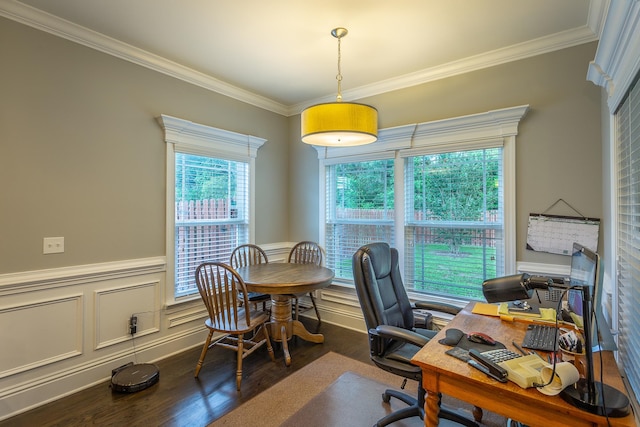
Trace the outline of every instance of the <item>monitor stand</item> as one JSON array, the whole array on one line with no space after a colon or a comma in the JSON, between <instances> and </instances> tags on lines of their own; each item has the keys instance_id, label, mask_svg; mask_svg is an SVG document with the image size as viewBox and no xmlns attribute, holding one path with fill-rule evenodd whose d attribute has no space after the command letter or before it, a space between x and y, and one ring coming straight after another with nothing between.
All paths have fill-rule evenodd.
<instances>
[{"instance_id":1,"label":"monitor stand","mask_svg":"<svg viewBox=\"0 0 640 427\"><path fill-rule=\"evenodd\" d=\"M629 414L629 401L626 395L618 390L606 384L599 382L594 382L593 386L594 390L589 392L588 382L584 379L580 379L577 383L564 389L560 394L563 399L569 403L577 407L592 413L602 416L615 417L623 417Z\"/></svg>"}]
</instances>

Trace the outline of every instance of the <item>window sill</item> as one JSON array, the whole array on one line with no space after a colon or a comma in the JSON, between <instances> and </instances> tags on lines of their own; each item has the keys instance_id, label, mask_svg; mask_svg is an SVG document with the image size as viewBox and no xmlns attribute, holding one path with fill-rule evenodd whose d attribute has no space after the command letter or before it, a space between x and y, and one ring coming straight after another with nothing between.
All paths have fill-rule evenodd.
<instances>
[{"instance_id":1,"label":"window sill","mask_svg":"<svg viewBox=\"0 0 640 427\"><path fill-rule=\"evenodd\" d=\"M183 297L177 300L169 301L165 303L164 309L167 314L169 314L191 308L202 304L201 299L199 295L189 296Z\"/></svg>"}]
</instances>

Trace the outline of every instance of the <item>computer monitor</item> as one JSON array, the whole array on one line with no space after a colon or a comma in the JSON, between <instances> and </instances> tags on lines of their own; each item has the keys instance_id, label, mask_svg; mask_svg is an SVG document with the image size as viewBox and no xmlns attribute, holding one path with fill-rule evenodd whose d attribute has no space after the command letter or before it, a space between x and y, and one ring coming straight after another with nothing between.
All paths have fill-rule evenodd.
<instances>
[{"instance_id":1,"label":"computer monitor","mask_svg":"<svg viewBox=\"0 0 640 427\"><path fill-rule=\"evenodd\" d=\"M595 304L595 297L600 286L598 286L599 264L600 262L598 254L590 250L578 243L574 243L572 248L570 279L569 286L588 286L590 289L590 295ZM569 310L580 316L584 316L583 309L582 291L578 289L572 289L568 291L567 299Z\"/></svg>"},{"instance_id":2,"label":"computer monitor","mask_svg":"<svg viewBox=\"0 0 640 427\"><path fill-rule=\"evenodd\" d=\"M574 243L572 251L570 279L569 286L587 286L591 300L591 314L589 312L591 328L590 334L592 346L610 350L615 349L615 343L602 313L602 291L603 272L599 255L578 243ZM580 289L570 289L567 294L568 309L572 312L584 319L585 314L583 311L583 291Z\"/></svg>"},{"instance_id":3,"label":"computer monitor","mask_svg":"<svg viewBox=\"0 0 640 427\"><path fill-rule=\"evenodd\" d=\"M579 289L569 289L568 301L570 309L582 315L585 335L586 349L586 378L580 380L573 385L562 390L561 397L565 400L578 407L600 415L617 416L626 416L629 412L629 400L621 391L594 379L593 352L600 350L611 350L608 346L615 345L611 336L610 330L602 315L602 287L603 275L598 254L575 242L573 246L570 279L569 287L579 287Z\"/></svg>"}]
</instances>

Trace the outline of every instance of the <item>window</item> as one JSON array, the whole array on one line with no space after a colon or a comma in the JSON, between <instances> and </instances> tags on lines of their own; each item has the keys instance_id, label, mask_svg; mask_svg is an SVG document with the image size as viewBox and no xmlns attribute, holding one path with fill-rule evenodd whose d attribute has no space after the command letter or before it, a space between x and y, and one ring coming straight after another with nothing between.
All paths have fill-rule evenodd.
<instances>
[{"instance_id":1,"label":"window","mask_svg":"<svg viewBox=\"0 0 640 427\"><path fill-rule=\"evenodd\" d=\"M239 244L248 243L253 233L253 223L252 214L255 160L258 148L265 143L263 139L222 130L163 115L159 120L164 128L167 147L167 291L168 304L195 296L198 292L195 284L194 273L198 265L205 261L218 261L227 262L233 249Z\"/></svg>"},{"instance_id":2,"label":"window","mask_svg":"<svg viewBox=\"0 0 640 427\"><path fill-rule=\"evenodd\" d=\"M194 273L199 264L206 261L228 262L233 249L239 245L248 242L249 228L248 201L248 163L225 160L212 157L177 152L175 156L175 213L174 217L175 289L175 297L186 296L197 292Z\"/></svg>"},{"instance_id":3,"label":"window","mask_svg":"<svg viewBox=\"0 0 640 427\"><path fill-rule=\"evenodd\" d=\"M528 109L528 105L441 121L382 130L376 143L361 147L319 149L322 176L321 193L324 197L324 244L327 255L327 266L336 270L336 276L347 283L352 281L351 257L360 246L373 241L385 241L399 250L405 285L410 291L426 293L446 299L469 300L483 299L481 285L485 279L515 273L515 138L519 121Z\"/></svg>"},{"instance_id":4,"label":"window","mask_svg":"<svg viewBox=\"0 0 640 427\"><path fill-rule=\"evenodd\" d=\"M325 248L327 256L326 263L327 267L333 269L337 279L352 279L352 256L360 246L370 242L379 241L394 242L394 164L392 159L343 163L326 166L326 203Z\"/></svg>"},{"instance_id":5,"label":"window","mask_svg":"<svg viewBox=\"0 0 640 427\"><path fill-rule=\"evenodd\" d=\"M628 94L615 115L617 134L616 148L617 190L617 236L616 240L617 262L618 320L620 358L630 384L636 396L640 394L640 367L637 362L640 343L638 300L640 299L640 255L638 251L640 236L640 86L638 82L639 76L629 90Z\"/></svg>"},{"instance_id":6,"label":"window","mask_svg":"<svg viewBox=\"0 0 640 427\"><path fill-rule=\"evenodd\" d=\"M416 290L464 299L484 299L480 286L483 281L503 274L503 259L502 186L502 148L486 149L433 154L406 158L405 186L407 195L405 199L405 281Z\"/></svg>"}]
</instances>

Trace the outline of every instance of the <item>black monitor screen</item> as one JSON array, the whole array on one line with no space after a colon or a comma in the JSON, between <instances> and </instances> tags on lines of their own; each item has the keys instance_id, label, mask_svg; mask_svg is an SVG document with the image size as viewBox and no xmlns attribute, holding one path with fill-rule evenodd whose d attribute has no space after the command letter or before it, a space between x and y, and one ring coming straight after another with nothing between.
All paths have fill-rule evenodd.
<instances>
[{"instance_id":1,"label":"black monitor screen","mask_svg":"<svg viewBox=\"0 0 640 427\"><path fill-rule=\"evenodd\" d=\"M597 254L577 243L574 243L573 247L571 263L570 282L570 286L588 286L590 289L590 294L596 308L600 301L598 293L600 291L598 281L598 276L599 258ZM583 316L582 294L581 290L572 289L568 293L567 299L570 310L580 316Z\"/></svg>"},{"instance_id":2,"label":"black monitor screen","mask_svg":"<svg viewBox=\"0 0 640 427\"><path fill-rule=\"evenodd\" d=\"M570 278L570 286L584 286L588 289L591 300L590 309L591 312L587 314L591 327L590 335L592 346L608 350L615 350L616 346L612 335L603 316L602 309L602 295L603 289L602 279L603 273L601 268L599 255L586 248L579 244L574 243L573 247ZM570 289L567 298L568 300L569 310L582 317L584 322L585 316L583 312L583 295L582 290L576 289Z\"/></svg>"}]
</instances>

